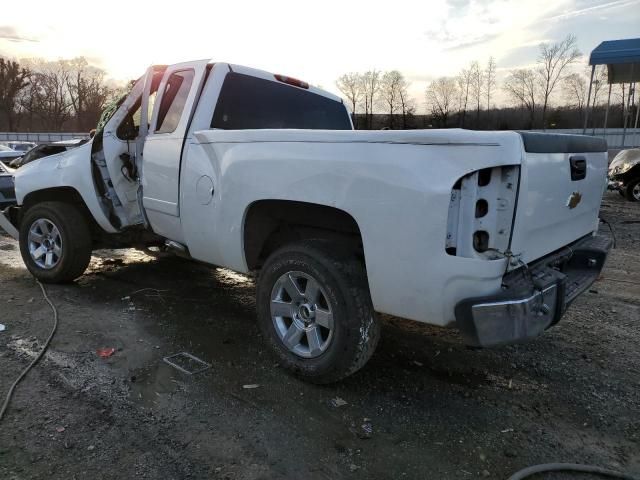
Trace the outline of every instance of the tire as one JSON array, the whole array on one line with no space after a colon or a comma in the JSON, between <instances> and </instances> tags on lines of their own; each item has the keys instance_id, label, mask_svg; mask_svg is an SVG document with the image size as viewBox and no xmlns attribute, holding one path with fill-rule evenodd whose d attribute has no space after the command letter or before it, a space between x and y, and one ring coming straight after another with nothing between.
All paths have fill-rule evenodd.
<instances>
[{"instance_id":1,"label":"tire","mask_svg":"<svg viewBox=\"0 0 640 480\"><path fill-rule=\"evenodd\" d=\"M310 240L285 246L273 253L266 261L260 273L257 286L257 303L258 323L267 344L284 367L306 381L319 384L336 382L354 373L364 366L374 352L380 336L380 323L375 314L370 297L365 271L360 261L347 252L340 252L339 246L322 240ZM286 292L297 287L302 296L296 299ZM275 308L284 308L284 316L277 316L278 309L272 317L272 301ZM318 292L314 299L311 290ZM313 318L308 318L310 310Z\"/></svg>"},{"instance_id":2,"label":"tire","mask_svg":"<svg viewBox=\"0 0 640 480\"><path fill-rule=\"evenodd\" d=\"M20 225L19 246L24 263L33 276L45 283L64 283L72 281L82 275L86 269L91 258L92 242L90 230L85 217L74 204L59 202L44 202L31 207L25 214ZM41 247L49 253L42 255Z\"/></svg>"},{"instance_id":3,"label":"tire","mask_svg":"<svg viewBox=\"0 0 640 480\"><path fill-rule=\"evenodd\" d=\"M627 183L624 187L624 195L627 200L632 201L640 201L640 178L637 178Z\"/></svg>"}]
</instances>

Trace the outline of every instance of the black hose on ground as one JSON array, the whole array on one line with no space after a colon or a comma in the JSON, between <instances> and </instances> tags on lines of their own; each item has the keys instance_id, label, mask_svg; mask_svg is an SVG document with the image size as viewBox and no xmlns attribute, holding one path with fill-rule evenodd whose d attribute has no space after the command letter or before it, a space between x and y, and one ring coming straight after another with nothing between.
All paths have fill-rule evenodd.
<instances>
[{"instance_id":1,"label":"black hose on ground","mask_svg":"<svg viewBox=\"0 0 640 480\"><path fill-rule=\"evenodd\" d=\"M20 374L11 386L0 411L0 422L1 422L8 407L17 385L21 382L28 373L40 360L46 351L54 336L58 326L58 313L56 308L49 298L43 285L37 280L38 285L39 285L45 300L49 305L53 311L54 323L51 332L46 341L41 351L34 359Z\"/></svg>"},{"instance_id":2,"label":"black hose on ground","mask_svg":"<svg viewBox=\"0 0 640 480\"><path fill-rule=\"evenodd\" d=\"M627 480L640 480L640 477L630 475L603 468L595 466L581 464L561 463L549 463L532 466L521 470L510 476L508 480L521 480L540 473L565 471L566 472L577 472L593 474L611 478Z\"/></svg>"}]
</instances>

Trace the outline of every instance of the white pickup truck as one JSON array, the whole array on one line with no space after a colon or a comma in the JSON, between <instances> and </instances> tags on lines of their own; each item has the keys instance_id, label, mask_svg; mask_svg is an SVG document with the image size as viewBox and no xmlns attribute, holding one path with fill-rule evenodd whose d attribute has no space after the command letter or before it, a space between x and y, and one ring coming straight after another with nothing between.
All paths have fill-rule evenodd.
<instances>
[{"instance_id":1,"label":"white pickup truck","mask_svg":"<svg viewBox=\"0 0 640 480\"><path fill-rule=\"evenodd\" d=\"M559 320L568 305L598 277L610 246L609 238L598 234L598 211L606 184L607 158L605 142L596 138L530 133L451 130L354 131L348 110L339 98L296 79L234 65L203 60L148 68L89 144L33 162L15 171L16 204L0 214L0 226L18 239L24 262L32 274L43 282L69 282L84 273L93 249L161 245L196 260L242 272L257 271L257 315L265 339L282 364L307 380L323 383L339 380L361 368L373 353L381 331L376 311L441 326L457 327L471 345L489 346L534 338Z\"/></svg>"}]
</instances>

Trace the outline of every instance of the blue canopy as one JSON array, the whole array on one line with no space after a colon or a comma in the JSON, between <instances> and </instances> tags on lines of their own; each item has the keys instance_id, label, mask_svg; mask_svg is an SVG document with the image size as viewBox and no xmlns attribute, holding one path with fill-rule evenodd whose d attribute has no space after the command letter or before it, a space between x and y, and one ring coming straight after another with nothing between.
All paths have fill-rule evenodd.
<instances>
[{"instance_id":1,"label":"blue canopy","mask_svg":"<svg viewBox=\"0 0 640 480\"><path fill-rule=\"evenodd\" d=\"M609 83L618 83L635 82L640 81L640 38L629 39L605 41L601 43L591 52L589 64L593 66L598 65L607 65L609 73Z\"/></svg>"}]
</instances>

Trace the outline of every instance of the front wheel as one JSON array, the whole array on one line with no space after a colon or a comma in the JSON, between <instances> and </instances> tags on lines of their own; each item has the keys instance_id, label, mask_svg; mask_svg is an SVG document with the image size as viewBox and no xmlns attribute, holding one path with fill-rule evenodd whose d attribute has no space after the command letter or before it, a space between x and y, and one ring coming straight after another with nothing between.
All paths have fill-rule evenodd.
<instances>
[{"instance_id":1,"label":"front wheel","mask_svg":"<svg viewBox=\"0 0 640 480\"><path fill-rule=\"evenodd\" d=\"M71 281L82 275L89 263L91 257L92 247L91 234L84 216L75 205L61 202L43 202L32 207L27 211L20 224L19 244L22 257L27 269L39 280L46 283L63 283Z\"/></svg>"},{"instance_id":2,"label":"front wheel","mask_svg":"<svg viewBox=\"0 0 640 480\"><path fill-rule=\"evenodd\" d=\"M380 335L380 325L372 306L364 269L360 261L347 253L340 253L340 248L327 242L318 240L302 242L286 246L275 252L268 258L260 274L257 291L258 322L266 342L284 367L306 380L316 383L329 383L337 381L359 370L373 354Z\"/></svg>"},{"instance_id":3,"label":"front wheel","mask_svg":"<svg viewBox=\"0 0 640 480\"><path fill-rule=\"evenodd\" d=\"M624 190L624 194L628 201L640 201L640 178L636 178L625 185Z\"/></svg>"}]
</instances>

